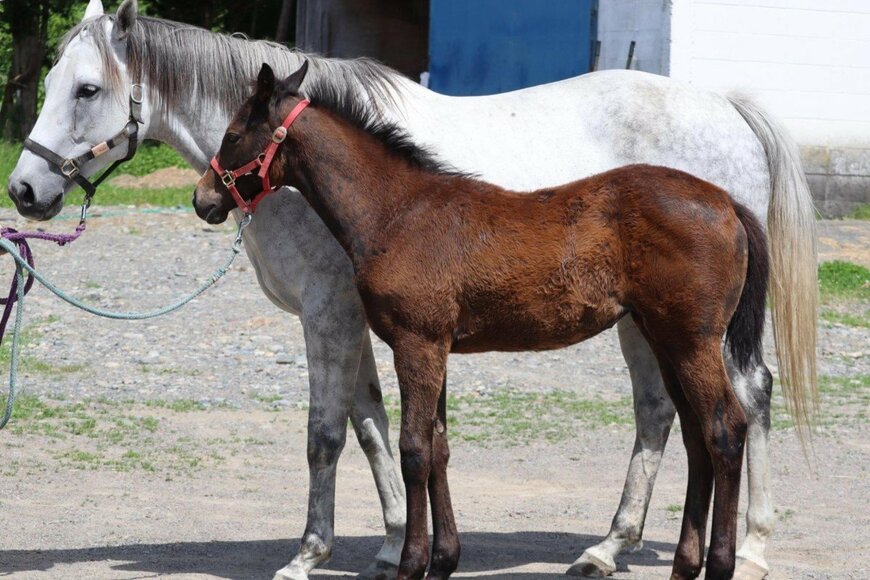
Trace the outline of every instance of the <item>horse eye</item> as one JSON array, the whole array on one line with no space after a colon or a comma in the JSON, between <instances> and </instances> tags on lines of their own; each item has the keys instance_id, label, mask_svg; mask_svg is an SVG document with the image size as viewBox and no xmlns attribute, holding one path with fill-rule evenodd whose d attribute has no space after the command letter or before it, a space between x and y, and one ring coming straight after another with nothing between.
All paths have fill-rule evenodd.
<instances>
[{"instance_id":1,"label":"horse eye","mask_svg":"<svg viewBox=\"0 0 870 580\"><path fill-rule=\"evenodd\" d=\"M233 133L229 133L226 135L226 139L229 143L233 144L238 143L238 142L241 138L239 134Z\"/></svg>"},{"instance_id":2,"label":"horse eye","mask_svg":"<svg viewBox=\"0 0 870 580\"><path fill-rule=\"evenodd\" d=\"M94 85L88 84L84 84L78 88L76 94L76 98L80 99L84 98L85 99L93 98L100 90L100 88Z\"/></svg>"}]
</instances>

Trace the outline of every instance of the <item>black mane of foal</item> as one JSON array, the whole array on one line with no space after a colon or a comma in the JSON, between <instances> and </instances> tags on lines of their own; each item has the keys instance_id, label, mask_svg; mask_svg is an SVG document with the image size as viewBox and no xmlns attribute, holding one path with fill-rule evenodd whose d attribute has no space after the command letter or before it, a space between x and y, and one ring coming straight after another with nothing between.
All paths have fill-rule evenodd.
<instances>
[{"instance_id":1,"label":"black mane of foal","mask_svg":"<svg viewBox=\"0 0 870 580\"><path fill-rule=\"evenodd\" d=\"M375 108L367 104L347 86L340 87L325 77L310 81L306 79L302 89L302 95L314 105L328 109L352 125L370 135L385 146L387 150L408 162L411 166L428 172L449 175L473 176L459 171L448 164L438 159L434 153L425 147L416 143L407 132L398 126L383 119Z\"/></svg>"}]
</instances>

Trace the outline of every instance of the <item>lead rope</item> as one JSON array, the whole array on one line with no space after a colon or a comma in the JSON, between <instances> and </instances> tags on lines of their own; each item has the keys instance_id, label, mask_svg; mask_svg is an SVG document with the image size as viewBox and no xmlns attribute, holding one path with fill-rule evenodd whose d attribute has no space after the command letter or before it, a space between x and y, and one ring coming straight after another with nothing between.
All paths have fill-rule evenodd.
<instances>
[{"instance_id":1,"label":"lead rope","mask_svg":"<svg viewBox=\"0 0 870 580\"><path fill-rule=\"evenodd\" d=\"M112 319L125 320L140 320L158 317L172 312L182 307L210 288L227 273L236 257L241 251L243 230L251 223L252 215L247 213L239 223L237 233L229 255L224 264L214 271L204 283L192 292L164 307L155 310L143 312L120 312L110 311L86 304L58 288L35 269L32 254L26 239L40 239L55 242L62 246L77 239L85 229L86 208L83 207L81 222L73 234L51 234L40 232L18 232L11 228L3 228L0 232L0 247L11 255L15 262L16 269L8 297L0 300L5 306L0 322L0 344L3 339L14 302L16 304L10 358L10 370L8 394L3 414L0 418L0 429L4 428L12 415L16 393L16 384L20 336L25 296L32 286L34 279L58 297L73 306L94 315Z\"/></svg>"}]
</instances>

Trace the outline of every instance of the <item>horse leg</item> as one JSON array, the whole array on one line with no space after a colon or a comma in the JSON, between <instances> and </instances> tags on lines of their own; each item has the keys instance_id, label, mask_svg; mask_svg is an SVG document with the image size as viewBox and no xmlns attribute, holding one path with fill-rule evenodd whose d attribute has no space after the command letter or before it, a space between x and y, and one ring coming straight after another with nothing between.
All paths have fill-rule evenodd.
<instances>
[{"instance_id":1,"label":"horse leg","mask_svg":"<svg viewBox=\"0 0 870 580\"><path fill-rule=\"evenodd\" d=\"M684 434L690 459L690 487L692 472L692 457L697 452L693 449L700 446L694 437L699 431L711 461L715 487L711 541L707 556L706 579L731 579L734 572L740 478L747 424L744 412L729 382L722 355L719 336L678 345L668 345L667 357L676 380L666 382L678 387L694 414L687 412L677 393L673 395L683 429L695 418L698 426L692 425L692 449L688 443L690 438ZM700 571L691 552L703 552L705 528L701 525L706 517L709 494L705 494L704 501L693 500L691 488L687 496L683 533L675 558L672 578L695 578Z\"/></svg>"},{"instance_id":2,"label":"horse leg","mask_svg":"<svg viewBox=\"0 0 870 580\"><path fill-rule=\"evenodd\" d=\"M345 443L348 419L350 415L364 338L368 332L362 313L352 314L333 307L323 301L315 301L311 308L303 310L302 320L307 354L310 389L310 402L308 424L309 501L306 526L299 551L290 563L276 573L275 580L307 580L309 571L330 559L334 538L334 521L336 465Z\"/></svg>"},{"instance_id":3,"label":"horse leg","mask_svg":"<svg viewBox=\"0 0 870 580\"><path fill-rule=\"evenodd\" d=\"M688 467L687 483L680 538L675 554L671 580L693 579L698 577L703 566L707 519L713 490L714 476L714 468L697 415L684 394L674 369L667 360L660 358L660 367L665 386L670 394L679 415L682 438L687 455Z\"/></svg>"},{"instance_id":4,"label":"horse leg","mask_svg":"<svg viewBox=\"0 0 870 580\"><path fill-rule=\"evenodd\" d=\"M435 580L447 579L457 568L460 555L460 545L452 508L447 477L447 467L450 455L448 443L446 407L447 385L445 376L438 401L437 414L434 427L432 457L432 469L429 477L428 486L433 522L433 543L432 558L428 578Z\"/></svg>"},{"instance_id":5,"label":"horse leg","mask_svg":"<svg viewBox=\"0 0 870 580\"><path fill-rule=\"evenodd\" d=\"M746 516L746 536L737 554L738 561L735 575L744 580L765 578L769 570L764 555L767 540L772 532L774 521L771 494L769 452L770 405L772 386L772 375L764 363L760 361L743 373L735 367L727 356L726 365L733 388L747 418L747 455L748 505Z\"/></svg>"},{"instance_id":6,"label":"horse leg","mask_svg":"<svg viewBox=\"0 0 870 580\"><path fill-rule=\"evenodd\" d=\"M387 416L384 408L370 336L366 332L357 380L356 392L351 413L351 421L360 445L368 459L379 495L384 516L386 538L374 561L358 578L362 580L382 580L396 577L404 539L406 518L405 490L390 448Z\"/></svg>"},{"instance_id":7,"label":"horse leg","mask_svg":"<svg viewBox=\"0 0 870 580\"><path fill-rule=\"evenodd\" d=\"M416 337L412 336L396 341L394 348L394 361L401 394L402 419L399 443L403 478L406 487L407 525L398 576L399 580L421 579L426 571L429 557L429 545L427 519L427 486L431 470L433 450L433 434L437 417L437 408L446 367L447 345L438 345Z\"/></svg>"},{"instance_id":8,"label":"horse leg","mask_svg":"<svg viewBox=\"0 0 870 580\"><path fill-rule=\"evenodd\" d=\"M623 355L628 365L632 385L636 426L636 438L619 507L613 518L610 531L603 541L587 549L566 572L570 575L597 577L611 575L616 569L615 557L623 550L639 549L642 545L643 528L656 476L675 415L675 409L665 389L656 359L647 342L632 319L626 316L618 324L619 339Z\"/></svg>"}]
</instances>

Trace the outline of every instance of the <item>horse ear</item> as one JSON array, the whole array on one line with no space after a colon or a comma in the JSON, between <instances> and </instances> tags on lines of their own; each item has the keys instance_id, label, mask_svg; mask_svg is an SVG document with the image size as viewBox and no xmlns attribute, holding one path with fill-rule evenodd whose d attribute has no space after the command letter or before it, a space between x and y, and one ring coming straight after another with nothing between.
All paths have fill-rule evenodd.
<instances>
[{"instance_id":1,"label":"horse ear","mask_svg":"<svg viewBox=\"0 0 870 580\"><path fill-rule=\"evenodd\" d=\"M92 18L102 16L104 13L104 9L101 0L90 0L88 4L82 21Z\"/></svg>"},{"instance_id":2,"label":"horse ear","mask_svg":"<svg viewBox=\"0 0 870 580\"><path fill-rule=\"evenodd\" d=\"M257 79L256 96L257 101L261 103L266 103L271 97L274 92L275 86L275 76L271 67L267 64L263 63Z\"/></svg>"},{"instance_id":3,"label":"horse ear","mask_svg":"<svg viewBox=\"0 0 870 580\"><path fill-rule=\"evenodd\" d=\"M113 33L114 39L120 41L125 40L129 35L138 15L138 7L137 0L124 0L117 10Z\"/></svg>"},{"instance_id":4,"label":"horse ear","mask_svg":"<svg viewBox=\"0 0 870 580\"><path fill-rule=\"evenodd\" d=\"M297 95L307 73L309 63L306 58L298 70L283 80L279 83L278 92L279 99L291 95Z\"/></svg>"}]
</instances>

